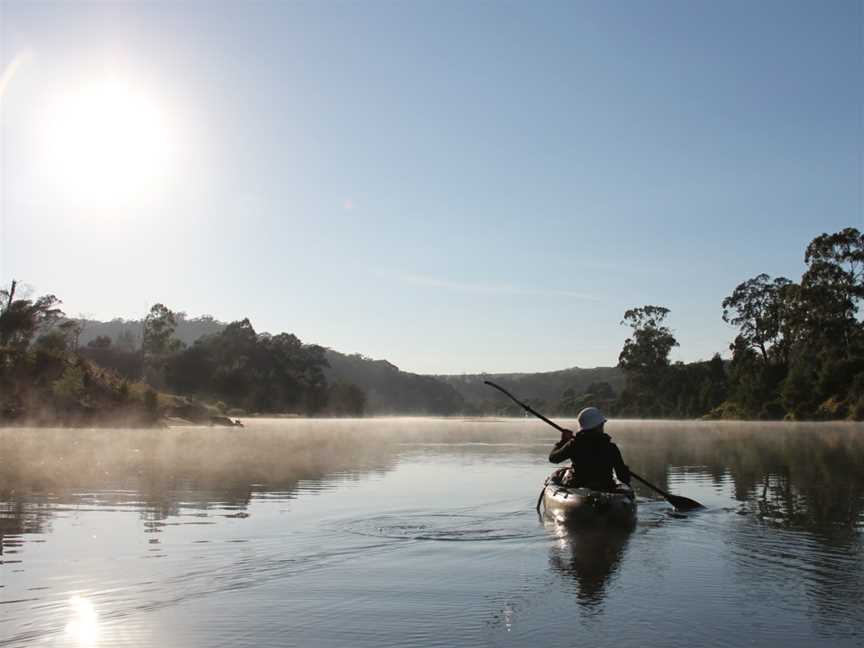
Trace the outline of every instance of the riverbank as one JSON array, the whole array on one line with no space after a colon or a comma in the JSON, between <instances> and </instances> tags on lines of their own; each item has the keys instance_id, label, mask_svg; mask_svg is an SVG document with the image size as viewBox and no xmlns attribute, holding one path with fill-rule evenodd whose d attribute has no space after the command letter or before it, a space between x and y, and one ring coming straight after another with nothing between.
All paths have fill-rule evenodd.
<instances>
[{"instance_id":1,"label":"riverbank","mask_svg":"<svg viewBox=\"0 0 864 648\"><path fill-rule=\"evenodd\" d=\"M235 421L227 417L246 414L238 410L229 410L222 404L208 403L198 399L161 392L141 381L131 381L75 353L39 350L18 352L3 348L0 361L4 368L0 382L0 427L126 428L163 428L179 422L188 425L233 425Z\"/></svg>"}]
</instances>

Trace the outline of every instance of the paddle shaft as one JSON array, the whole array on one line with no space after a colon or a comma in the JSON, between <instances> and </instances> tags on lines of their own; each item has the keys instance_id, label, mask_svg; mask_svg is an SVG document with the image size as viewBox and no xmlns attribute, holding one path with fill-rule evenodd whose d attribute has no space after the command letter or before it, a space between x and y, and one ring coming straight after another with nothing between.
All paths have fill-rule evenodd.
<instances>
[{"instance_id":1,"label":"paddle shaft","mask_svg":"<svg viewBox=\"0 0 864 648\"><path fill-rule=\"evenodd\" d=\"M670 494L631 471L630 475L656 492L660 494L676 508L700 508L703 506L695 501L685 497ZM498 390L503 393L524 409L546 423L563 433L567 432L572 434L572 431L560 426L518 399L502 387L490 381L484 381L484 383ZM538 499L538 510L540 502Z\"/></svg>"},{"instance_id":2,"label":"paddle shaft","mask_svg":"<svg viewBox=\"0 0 864 648\"><path fill-rule=\"evenodd\" d=\"M484 381L484 383L500 391L524 409L546 423L563 433L568 432L572 434L572 431L562 427L519 400L508 391L502 387L490 381Z\"/></svg>"},{"instance_id":3,"label":"paddle shaft","mask_svg":"<svg viewBox=\"0 0 864 648\"><path fill-rule=\"evenodd\" d=\"M651 489L660 494L667 500L671 500L671 499L680 496L675 496L668 493L660 488L649 482L637 474L630 470L630 475Z\"/></svg>"}]
</instances>

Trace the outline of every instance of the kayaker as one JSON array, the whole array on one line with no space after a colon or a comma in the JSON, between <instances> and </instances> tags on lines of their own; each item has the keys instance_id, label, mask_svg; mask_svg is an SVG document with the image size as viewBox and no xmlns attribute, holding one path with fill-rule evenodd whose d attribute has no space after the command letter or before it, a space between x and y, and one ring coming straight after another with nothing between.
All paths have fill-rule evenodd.
<instances>
[{"instance_id":1,"label":"kayaker","mask_svg":"<svg viewBox=\"0 0 864 648\"><path fill-rule=\"evenodd\" d=\"M630 473L617 446L603 430L607 419L597 407L586 407L578 415L579 430L575 435L569 430L562 432L562 438L555 446L549 457L550 462L558 464L567 459L571 459L572 477L573 482L566 485L574 487L584 487L596 490L615 491L615 482L612 475L613 471L618 480L629 485L630 481Z\"/></svg>"}]
</instances>

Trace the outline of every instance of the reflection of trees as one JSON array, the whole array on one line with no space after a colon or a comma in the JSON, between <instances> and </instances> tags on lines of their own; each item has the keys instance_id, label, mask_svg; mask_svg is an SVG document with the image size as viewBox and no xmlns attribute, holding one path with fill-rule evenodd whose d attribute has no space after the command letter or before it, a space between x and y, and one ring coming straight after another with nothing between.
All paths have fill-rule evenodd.
<instances>
[{"instance_id":1,"label":"reflection of trees","mask_svg":"<svg viewBox=\"0 0 864 648\"><path fill-rule=\"evenodd\" d=\"M578 604L591 607L598 606L604 599L607 584L614 575L625 551L632 530L600 527L573 528L560 524L547 517L544 523L548 530L559 539L551 548L549 560L552 569L574 584Z\"/></svg>"},{"instance_id":2,"label":"reflection of trees","mask_svg":"<svg viewBox=\"0 0 864 648\"><path fill-rule=\"evenodd\" d=\"M256 492L278 492L280 497L291 498L300 483L319 482L391 469L395 460L393 446L380 436L333 424L300 434L279 428L234 430L209 429L140 430L0 430L0 534L40 533L57 505L133 506L140 511L146 531L158 531L167 519L191 508L206 512L214 507L241 516Z\"/></svg>"},{"instance_id":3,"label":"reflection of trees","mask_svg":"<svg viewBox=\"0 0 864 648\"><path fill-rule=\"evenodd\" d=\"M50 518L49 506L29 502L14 492L8 492L0 491L0 565L4 562L3 557L10 549L16 552L22 543L20 536L26 534L43 533Z\"/></svg>"},{"instance_id":4,"label":"reflection of trees","mask_svg":"<svg viewBox=\"0 0 864 648\"><path fill-rule=\"evenodd\" d=\"M666 486L671 472L688 472L717 481L718 476L731 482L733 496L755 514L756 521L778 527L775 533L764 533L759 524L731 525L733 554L740 562L743 580L787 582L785 589L804 592L817 626L828 630L832 637L861 627L864 617L860 607L850 611L849 601L858 600L864 584L860 561L862 548L861 531L864 527L864 434L860 425L838 424L761 424L642 422L614 433L629 463Z\"/></svg>"},{"instance_id":5,"label":"reflection of trees","mask_svg":"<svg viewBox=\"0 0 864 648\"><path fill-rule=\"evenodd\" d=\"M280 496L291 497L300 482L327 482L334 478L390 469L398 454L412 451L412 444L441 444L439 452L451 456L456 452L481 462L508 457L518 463L536 460L547 452L553 440L545 427L533 421L447 421L439 419L381 419L365 421L255 421L246 429L194 428L163 430L0 430L0 505L4 506L2 529L27 528L38 532L53 508L47 503L38 515L40 494L56 493L61 503L81 503L80 493L97 493L100 503L136 506L155 528L166 519L191 508L205 513L214 508L244 511L256 493L280 492ZM733 482L733 496L770 522L802 528L841 527L847 530L864 525L864 437L859 426L824 424L749 424L720 422L612 421L608 427L630 465L649 480L670 490L669 475L687 473L719 483ZM420 452L435 454L435 446L424 446ZM548 448L535 445L548 440Z\"/></svg>"},{"instance_id":6,"label":"reflection of trees","mask_svg":"<svg viewBox=\"0 0 864 648\"><path fill-rule=\"evenodd\" d=\"M853 529L861 524L864 511L864 438L854 430L828 428L815 439L813 431L802 431L798 433L736 436L717 444L718 459L727 465L735 485L735 495L739 500L752 502L754 509L763 519L789 526L816 529L831 526Z\"/></svg>"},{"instance_id":7,"label":"reflection of trees","mask_svg":"<svg viewBox=\"0 0 864 648\"><path fill-rule=\"evenodd\" d=\"M794 485L791 475L772 475L767 475L762 487L754 496L757 520L729 526L728 543L736 548L731 554L740 573L741 580L765 587L796 593L791 603L801 605L824 637L836 640L845 635L853 646L855 636L864 625L864 609L853 602L859 600L864 583L864 572L861 568L862 541L860 533L846 523L857 513L844 507L856 504L860 515L860 497L839 497L840 505L820 513L820 503L814 498L823 496L823 488L830 489L830 485L814 489L800 489ZM766 522L772 526L769 532L761 522Z\"/></svg>"},{"instance_id":8,"label":"reflection of trees","mask_svg":"<svg viewBox=\"0 0 864 648\"><path fill-rule=\"evenodd\" d=\"M691 472L710 477L715 484L731 477L734 497L743 502L750 502L754 511L769 521L799 527L814 528L833 525L853 529L864 525L864 438L859 427L842 424L766 424L658 422L654 420L612 430L622 449L626 460L638 473L669 489L670 466L678 472Z\"/></svg>"}]
</instances>

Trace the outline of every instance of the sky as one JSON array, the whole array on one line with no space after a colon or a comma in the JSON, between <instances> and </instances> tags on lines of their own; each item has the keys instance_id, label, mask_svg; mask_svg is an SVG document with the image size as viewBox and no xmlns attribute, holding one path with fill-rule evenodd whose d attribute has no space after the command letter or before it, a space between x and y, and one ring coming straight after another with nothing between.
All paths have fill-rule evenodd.
<instances>
[{"instance_id":1,"label":"sky","mask_svg":"<svg viewBox=\"0 0 864 648\"><path fill-rule=\"evenodd\" d=\"M619 324L626 309L652 303L671 309L668 322L679 342L672 359L692 361L727 352L736 331L723 322L721 302L739 283L760 273L800 279L805 246L817 235L851 226L864 229L864 10L861 2L580 1L576 2L198 2L58 3L0 0L0 283L18 279L38 295L53 292L72 316L141 318L155 301L193 316L207 313L225 321L249 317L257 331L294 332L301 340L393 362L403 370L424 373L535 371L614 365L629 330Z\"/></svg>"}]
</instances>

